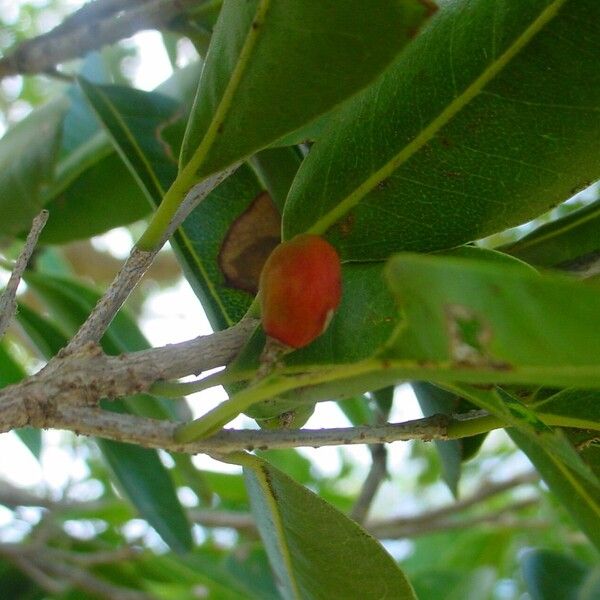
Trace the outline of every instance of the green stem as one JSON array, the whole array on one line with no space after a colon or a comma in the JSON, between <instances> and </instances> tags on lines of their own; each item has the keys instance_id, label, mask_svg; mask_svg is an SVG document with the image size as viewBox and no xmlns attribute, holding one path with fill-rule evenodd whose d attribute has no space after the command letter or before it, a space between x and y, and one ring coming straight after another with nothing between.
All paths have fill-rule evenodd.
<instances>
[{"instance_id":1,"label":"green stem","mask_svg":"<svg viewBox=\"0 0 600 600\"><path fill-rule=\"evenodd\" d=\"M237 90L260 34L261 26L250 26L248 32L237 61L202 140L194 152L189 161L180 171L176 179L166 194L143 235L137 243L139 250L149 251L155 250L161 243L162 239L186 193L199 180L198 173L215 141L231 107ZM261 24L270 5L269 0L261 0L256 10L253 24Z\"/></svg>"},{"instance_id":2,"label":"green stem","mask_svg":"<svg viewBox=\"0 0 600 600\"><path fill-rule=\"evenodd\" d=\"M202 417L179 428L174 438L180 442L188 442L200 439L214 433L224 425L254 404L292 390L320 384L337 382L341 390L349 384L355 393L360 383L364 392L402 380L426 380L435 381L445 388L472 399L456 381L479 383L536 383L555 384L565 386L584 381L596 386L600 385L600 376L595 366L569 367L564 374L557 368L530 367L508 371L489 369L476 370L470 369L459 369L451 363L433 363L426 365L414 361L390 359L370 358L359 362L292 376L281 373L269 377L235 395ZM457 435L470 431L469 436L480 432L479 427L464 423L462 431L459 426L454 430ZM499 426L512 426L519 422L509 414L505 420L497 417ZM553 416L547 425L561 425L564 420ZM591 426L598 430L598 424L586 423L586 427Z\"/></svg>"},{"instance_id":3,"label":"green stem","mask_svg":"<svg viewBox=\"0 0 600 600\"><path fill-rule=\"evenodd\" d=\"M174 398L199 392L216 386L229 384L248 380L252 375L248 373L236 372L229 372L224 370L197 380L187 382L159 381L155 382L150 388L149 393L162 396L169 398Z\"/></svg>"},{"instance_id":4,"label":"green stem","mask_svg":"<svg viewBox=\"0 0 600 600\"><path fill-rule=\"evenodd\" d=\"M174 439L178 442L187 443L199 440L214 434L230 421L253 405L271 396L289 389L290 381L284 378L272 376L263 380L233 396L228 400L222 403L198 419L179 427L174 434Z\"/></svg>"},{"instance_id":5,"label":"green stem","mask_svg":"<svg viewBox=\"0 0 600 600\"><path fill-rule=\"evenodd\" d=\"M506 425L502 420L492 415L486 415L480 417L462 420L458 419L453 419L448 425L447 431L449 439L459 439L469 437L505 427Z\"/></svg>"},{"instance_id":6,"label":"green stem","mask_svg":"<svg viewBox=\"0 0 600 600\"><path fill-rule=\"evenodd\" d=\"M145 231L136 244L137 248L143 251L154 251L161 245L163 237L174 217L185 196L197 180L196 171L189 169L191 162L185 169L181 171L165 195L161 203L157 209Z\"/></svg>"}]
</instances>

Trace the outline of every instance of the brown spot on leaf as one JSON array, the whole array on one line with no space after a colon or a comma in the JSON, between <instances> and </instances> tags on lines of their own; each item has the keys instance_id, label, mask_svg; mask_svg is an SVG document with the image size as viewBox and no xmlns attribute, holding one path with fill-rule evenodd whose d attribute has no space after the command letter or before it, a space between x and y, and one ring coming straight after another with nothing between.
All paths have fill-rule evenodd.
<instances>
[{"instance_id":1,"label":"brown spot on leaf","mask_svg":"<svg viewBox=\"0 0 600 600\"><path fill-rule=\"evenodd\" d=\"M490 346L492 339L492 329L487 321L468 306L456 304L448 304L445 308L446 320L449 342L449 350L451 358L456 365L462 367L486 367L504 371L512 369L511 365L505 362L496 360L490 355Z\"/></svg>"},{"instance_id":2,"label":"brown spot on leaf","mask_svg":"<svg viewBox=\"0 0 600 600\"><path fill-rule=\"evenodd\" d=\"M351 234L355 221L355 216L352 214L350 214L338 222L337 226L342 237L347 237Z\"/></svg>"},{"instance_id":3,"label":"brown spot on leaf","mask_svg":"<svg viewBox=\"0 0 600 600\"><path fill-rule=\"evenodd\" d=\"M220 250L218 260L220 269L224 277L227 286L254 294L257 292L259 279L262 268L268 256L280 241L281 217L270 196L267 192L262 192L255 198L247 209L233 222L226 235Z\"/></svg>"},{"instance_id":4,"label":"brown spot on leaf","mask_svg":"<svg viewBox=\"0 0 600 600\"><path fill-rule=\"evenodd\" d=\"M420 0L420 3L425 7L427 16L431 16L437 12L438 8L437 4L431 0Z\"/></svg>"}]
</instances>

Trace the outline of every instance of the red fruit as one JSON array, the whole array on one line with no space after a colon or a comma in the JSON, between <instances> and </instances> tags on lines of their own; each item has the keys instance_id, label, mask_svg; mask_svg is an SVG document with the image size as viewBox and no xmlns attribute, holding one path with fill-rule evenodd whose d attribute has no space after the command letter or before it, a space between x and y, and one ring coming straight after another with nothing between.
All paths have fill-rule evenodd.
<instances>
[{"instance_id":1,"label":"red fruit","mask_svg":"<svg viewBox=\"0 0 600 600\"><path fill-rule=\"evenodd\" d=\"M339 304L341 297L341 269L339 257L333 246L317 235L301 234L277 246L267 259L261 273L259 285L261 296L262 318L263 327L267 335L292 348L299 348L307 345L324 332L331 316Z\"/></svg>"}]
</instances>

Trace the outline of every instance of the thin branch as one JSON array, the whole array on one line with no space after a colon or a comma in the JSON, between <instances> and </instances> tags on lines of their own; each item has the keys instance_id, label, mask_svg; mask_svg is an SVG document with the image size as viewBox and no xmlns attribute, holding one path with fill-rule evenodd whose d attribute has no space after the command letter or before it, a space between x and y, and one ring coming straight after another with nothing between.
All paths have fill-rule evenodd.
<instances>
[{"instance_id":1,"label":"thin branch","mask_svg":"<svg viewBox=\"0 0 600 600\"><path fill-rule=\"evenodd\" d=\"M380 539L394 539L406 537L415 537L431 533L465 528L485 523L498 525L504 527L541 527L548 524L542 521L533 521L517 520L510 516L516 512L534 505L538 502L537 498L528 498L511 502L494 511L468 518L456 518L464 511L494 496L517 487L539 481L539 475L534 472L527 472L503 481L485 484L465 500L451 503L440 508L401 518L370 520L366 522L365 528ZM227 511L193 510L190 515L193 521L207 527L227 527L247 532L256 531L256 525L252 516L246 513Z\"/></svg>"},{"instance_id":2,"label":"thin branch","mask_svg":"<svg viewBox=\"0 0 600 600\"><path fill-rule=\"evenodd\" d=\"M3 336L11 321L17 309L16 296L18 285L37 244L40 235L48 219L48 211L44 209L35 217L32 223L31 229L27 237L23 248L15 264L8 282L2 296L0 296L0 338Z\"/></svg>"},{"instance_id":3,"label":"thin branch","mask_svg":"<svg viewBox=\"0 0 600 600\"><path fill-rule=\"evenodd\" d=\"M255 520L253 516L247 513L231 511L203 510L192 510L189 516L192 521L205 527L214 528L222 527L235 529L239 531L247 531L255 533L257 529Z\"/></svg>"},{"instance_id":4,"label":"thin branch","mask_svg":"<svg viewBox=\"0 0 600 600\"><path fill-rule=\"evenodd\" d=\"M96 1L84 6L52 31L21 43L14 51L0 60L0 79L7 76L19 74L52 73L57 65L70 60L84 56L89 52L133 35L140 30L165 27L177 17L191 11L199 5L203 4L205 0L133 0L123 1L108 0Z\"/></svg>"},{"instance_id":5,"label":"thin branch","mask_svg":"<svg viewBox=\"0 0 600 600\"><path fill-rule=\"evenodd\" d=\"M434 439L447 439L447 418L440 419L439 415L402 423L373 426L325 429L279 430L243 430L225 429L211 437L197 442L184 443L175 441L174 434L182 422L164 421L101 410L96 408L60 405L43 415L28 415L35 419L33 425L69 430L79 434L104 438L138 445L150 448L161 448L169 451L193 454L203 453L221 455L242 450L294 448L309 446L313 447L373 443L387 443L417 439L427 441Z\"/></svg>"},{"instance_id":6,"label":"thin branch","mask_svg":"<svg viewBox=\"0 0 600 600\"><path fill-rule=\"evenodd\" d=\"M74 352L90 342L98 342L106 330L112 320L152 263L159 250L195 207L216 187L240 166L237 164L211 176L194 186L187 194L156 247L151 250L142 250L135 247L107 291L95 307L85 322L66 347L65 352Z\"/></svg>"},{"instance_id":7,"label":"thin branch","mask_svg":"<svg viewBox=\"0 0 600 600\"><path fill-rule=\"evenodd\" d=\"M359 495L350 513L350 517L358 523L362 523L366 518L372 503L381 484L387 476L387 451L385 445L381 444L375 444L370 447L372 458L372 463L368 474L362 487Z\"/></svg>"},{"instance_id":8,"label":"thin branch","mask_svg":"<svg viewBox=\"0 0 600 600\"><path fill-rule=\"evenodd\" d=\"M44 563L44 567L50 572L52 572L66 581L73 587L93 595L98 596L107 600L154 600L154 597L143 592L114 585L97 577L88 571L71 564L66 564L51 559Z\"/></svg>"},{"instance_id":9,"label":"thin branch","mask_svg":"<svg viewBox=\"0 0 600 600\"><path fill-rule=\"evenodd\" d=\"M389 535L393 537L403 537L399 532L414 531L419 531L421 527L426 528L429 523L446 521L449 517L481 503L494 496L523 485L532 484L539 481L539 474L533 471L522 473L503 481L497 482L486 482L471 495L453 503L412 516L400 517L378 521L372 521L369 525L370 530L378 537Z\"/></svg>"},{"instance_id":10,"label":"thin branch","mask_svg":"<svg viewBox=\"0 0 600 600\"><path fill-rule=\"evenodd\" d=\"M22 556L18 554L13 554L10 558L14 565L29 577L42 589L49 593L57 595L63 595L68 589L68 584L62 580L52 577L36 564L34 560L27 556Z\"/></svg>"},{"instance_id":11,"label":"thin branch","mask_svg":"<svg viewBox=\"0 0 600 600\"><path fill-rule=\"evenodd\" d=\"M536 497L525 500L513 502L494 512L468 518L458 519L440 519L429 521L421 519L401 524L392 524L387 528L380 525L375 529L371 527L370 532L379 539L389 539L412 538L444 531L464 530L484 524L493 524L502 529L515 528L548 528L548 521L539 519L526 521L521 519L515 519L511 514L538 504Z\"/></svg>"}]
</instances>

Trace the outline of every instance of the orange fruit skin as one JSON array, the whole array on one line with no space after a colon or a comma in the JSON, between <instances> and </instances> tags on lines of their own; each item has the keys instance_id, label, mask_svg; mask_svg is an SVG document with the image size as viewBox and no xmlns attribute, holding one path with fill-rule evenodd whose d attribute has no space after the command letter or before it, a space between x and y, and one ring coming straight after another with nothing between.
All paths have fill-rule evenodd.
<instances>
[{"instance_id":1,"label":"orange fruit skin","mask_svg":"<svg viewBox=\"0 0 600 600\"><path fill-rule=\"evenodd\" d=\"M333 246L319 236L307 234L301 234L275 248L265 263L260 276L259 289L261 294L262 324L267 335L292 348L300 348L307 345L323 333L333 312L339 305L341 298L341 268L339 256Z\"/></svg>"}]
</instances>

